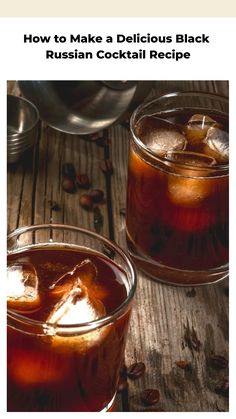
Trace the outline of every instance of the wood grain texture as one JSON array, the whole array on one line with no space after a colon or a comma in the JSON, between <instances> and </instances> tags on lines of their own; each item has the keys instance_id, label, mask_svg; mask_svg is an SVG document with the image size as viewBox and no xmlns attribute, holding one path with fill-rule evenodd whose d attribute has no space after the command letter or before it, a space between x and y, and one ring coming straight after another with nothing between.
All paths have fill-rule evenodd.
<instances>
[{"instance_id":1,"label":"wood grain texture","mask_svg":"<svg viewBox=\"0 0 236 419\"><path fill-rule=\"evenodd\" d=\"M192 289L167 286L151 280L138 270L138 286L135 299L126 352L126 364L129 365L136 361L143 361L146 365L146 371L143 377L133 381L129 380L129 391L119 395L118 410L140 411L145 410L140 398L140 392L145 388L159 388L161 395L160 401L155 407L170 411L228 411L228 399L215 393L215 387L218 381L227 375L227 369L217 370L209 366L208 359L212 354L219 354L228 357L228 297L226 292L228 285L226 280L213 286L208 286ZM126 248L125 233L125 217L120 213L126 204L127 164L130 132L123 125L114 125L105 132L110 141L105 147L100 147L88 140L59 132L42 123L41 135L34 151L22 162L8 167L8 228L12 230L19 226L53 221L59 223L78 225L94 230L93 213L82 210L79 204L79 197L85 191L77 190L75 194L69 194L61 189L61 167L64 162L72 162L78 173L87 173L92 181L92 187L105 190L106 200L100 207L105 221L100 234L113 238L122 248ZM157 82L151 96L177 90L202 90L228 95L228 82L194 81L165 81ZM99 166L103 158L111 158L115 170L108 183ZM189 349L186 343L186 330L190 332L194 329L200 342L199 351ZM50 211L49 200L54 199L60 206L60 211ZM191 367L185 370L180 368L175 363L180 360L188 361ZM17 86L11 82L7 91L17 94Z\"/></svg>"}]
</instances>

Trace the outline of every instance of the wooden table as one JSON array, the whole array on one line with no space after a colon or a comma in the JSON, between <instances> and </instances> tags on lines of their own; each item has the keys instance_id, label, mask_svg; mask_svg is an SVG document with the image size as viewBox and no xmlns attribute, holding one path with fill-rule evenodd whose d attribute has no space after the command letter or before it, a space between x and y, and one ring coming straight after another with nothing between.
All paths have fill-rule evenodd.
<instances>
[{"instance_id":1,"label":"wooden table","mask_svg":"<svg viewBox=\"0 0 236 419\"><path fill-rule=\"evenodd\" d=\"M144 388L158 388L160 392L160 401L153 408L166 411L228 411L228 398L216 392L216 388L228 375L227 368L217 368L208 362L211 355L221 355L228 359L228 285L226 279L217 285L194 288L183 288L167 286L153 281L138 271L138 284L126 351L126 362L127 366L138 361L143 361L146 366L146 373L136 381L128 380L128 388L117 395L117 410L126 411L143 411L147 410L141 402L140 393ZM41 135L32 157L23 162L8 167L8 227L11 231L19 226L50 222L70 224L95 230L94 213L83 210L78 203L83 190L78 190L73 194L66 193L61 186L61 167L64 162L72 162L79 173L87 173L92 181L92 187L104 190L106 197L105 203L99 206L103 217L103 226L100 226L100 233L112 239L125 249L125 218L123 213L126 203L127 160L129 144L129 130L123 125L115 125L99 135L107 138L104 144L77 136L62 133L42 124ZM164 81L155 83L155 94L179 90L202 90L228 95L228 82L194 81ZM114 172L109 182L100 169L100 164L103 159L111 159L114 167ZM51 211L48 200L54 200L60 205L60 211ZM8 91L18 95L17 84L9 82ZM197 344L193 349L188 341L188 335L190 340L196 338L200 343L200 349ZM190 365L183 369L177 365L178 361L188 361Z\"/></svg>"}]
</instances>

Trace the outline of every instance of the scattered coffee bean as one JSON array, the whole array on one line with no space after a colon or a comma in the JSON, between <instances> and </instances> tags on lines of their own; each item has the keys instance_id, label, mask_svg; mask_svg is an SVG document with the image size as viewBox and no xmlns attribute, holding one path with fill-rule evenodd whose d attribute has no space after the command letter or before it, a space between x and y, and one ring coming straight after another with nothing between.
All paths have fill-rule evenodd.
<instances>
[{"instance_id":1,"label":"scattered coffee bean","mask_svg":"<svg viewBox=\"0 0 236 419\"><path fill-rule=\"evenodd\" d=\"M198 338L196 331L193 326L191 328L190 326L188 318L187 317L187 322L184 326L185 331L184 336L184 341L192 353L193 353L193 351L199 352L201 347L201 343L199 339Z\"/></svg>"},{"instance_id":2,"label":"scattered coffee bean","mask_svg":"<svg viewBox=\"0 0 236 419\"><path fill-rule=\"evenodd\" d=\"M190 289L192 290L186 291L186 296L192 298L196 296L196 292L195 288Z\"/></svg>"},{"instance_id":3,"label":"scattered coffee bean","mask_svg":"<svg viewBox=\"0 0 236 419\"><path fill-rule=\"evenodd\" d=\"M137 379L143 375L145 371L145 364L141 362L136 362L138 363L133 363L132 365L127 368L127 375L130 379L134 380Z\"/></svg>"},{"instance_id":4,"label":"scattered coffee bean","mask_svg":"<svg viewBox=\"0 0 236 419\"><path fill-rule=\"evenodd\" d=\"M218 383L217 384L215 388L215 391L216 393L225 397L229 397L229 382L227 378L224 379Z\"/></svg>"},{"instance_id":5,"label":"scattered coffee bean","mask_svg":"<svg viewBox=\"0 0 236 419\"><path fill-rule=\"evenodd\" d=\"M77 181L78 187L84 189L88 189L90 186L90 182L89 178L87 174L79 174L77 177Z\"/></svg>"},{"instance_id":6,"label":"scattered coffee bean","mask_svg":"<svg viewBox=\"0 0 236 419\"><path fill-rule=\"evenodd\" d=\"M96 145L100 147L104 147L108 145L110 142L106 137L102 136L101 136L95 140Z\"/></svg>"},{"instance_id":7,"label":"scattered coffee bean","mask_svg":"<svg viewBox=\"0 0 236 419\"><path fill-rule=\"evenodd\" d=\"M73 180L71 181L75 181L76 177L76 172L73 164L71 163L64 163L62 166L62 174L64 178L67 178Z\"/></svg>"},{"instance_id":8,"label":"scattered coffee bean","mask_svg":"<svg viewBox=\"0 0 236 419\"><path fill-rule=\"evenodd\" d=\"M211 366L216 369L223 369L228 367L228 361L224 356L218 355L214 355L209 358L209 362L210 366Z\"/></svg>"},{"instance_id":9,"label":"scattered coffee bean","mask_svg":"<svg viewBox=\"0 0 236 419\"><path fill-rule=\"evenodd\" d=\"M65 177L64 179L63 177L62 183L62 187L65 192L71 193L75 192L75 184L73 180Z\"/></svg>"},{"instance_id":10,"label":"scattered coffee bean","mask_svg":"<svg viewBox=\"0 0 236 419\"><path fill-rule=\"evenodd\" d=\"M56 201L50 200L48 202L51 210L54 211L60 211L60 207L58 203Z\"/></svg>"},{"instance_id":11,"label":"scattered coffee bean","mask_svg":"<svg viewBox=\"0 0 236 419\"><path fill-rule=\"evenodd\" d=\"M84 194L80 196L79 202L82 208L86 209L87 210L92 210L93 208L93 204L91 196L87 194Z\"/></svg>"},{"instance_id":12,"label":"scattered coffee bean","mask_svg":"<svg viewBox=\"0 0 236 419\"><path fill-rule=\"evenodd\" d=\"M104 197L104 192L102 190L96 189L92 189L89 193L90 197L91 196L93 203L101 203L103 201Z\"/></svg>"},{"instance_id":13,"label":"scattered coffee bean","mask_svg":"<svg viewBox=\"0 0 236 419\"><path fill-rule=\"evenodd\" d=\"M156 404L160 399L160 393L158 389L147 389L143 391L142 391L140 396L142 401L145 405L150 406Z\"/></svg>"},{"instance_id":14,"label":"scattered coffee bean","mask_svg":"<svg viewBox=\"0 0 236 419\"><path fill-rule=\"evenodd\" d=\"M104 174L109 175L111 175L113 172L113 166L111 160L107 159L105 159L101 162L100 167Z\"/></svg>"},{"instance_id":15,"label":"scattered coffee bean","mask_svg":"<svg viewBox=\"0 0 236 419\"><path fill-rule=\"evenodd\" d=\"M89 135L89 139L92 141L95 141L96 142L99 138L104 138L102 137L101 137L101 133L97 132L96 132L94 133L93 133Z\"/></svg>"},{"instance_id":16,"label":"scattered coffee bean","mask_svg":"<svg viewBox=\"0 0 236 419\"><path fill-rule=\"evenodd\" d=\"M176 366L177 366L182 369L189 369L191 364L189 364L191 363L185 360L177 360L179 361L175 361Z\"/></svg>"}]
</instances>

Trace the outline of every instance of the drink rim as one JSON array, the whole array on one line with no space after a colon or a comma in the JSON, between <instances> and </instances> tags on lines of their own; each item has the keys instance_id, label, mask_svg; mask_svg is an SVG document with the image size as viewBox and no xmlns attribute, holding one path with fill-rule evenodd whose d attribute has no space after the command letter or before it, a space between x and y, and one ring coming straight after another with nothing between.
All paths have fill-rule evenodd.
<instances>
[{"instance_id":1,"label":"drink rim","mask_svg":"<svg viewBox=\"0 0 236 419\"><path fill-rule=\"evenodd\" d=\"M158 96L151 100L143 103L136 108L131 116L130 121L130 130L132 134L132 138L137 148L142 150L146 154L154 161L159 162L170 165L173 167L177 167L182 168L187 170L190 169L197 172L197 170L205 171L208 173L207 178L212 173L224 172L229 169L229 163L225 164L216 164L212 166L196 166L189 164L182 164L178 162L168 160L164 157L158 156L154 153L153 153L151 149L146 146L138 135L136 135L135 125L139 112L158 102L164 99L173 98L180 96L202 96L206 98L208 97L212 99L218 99L222 100L226 104L230 103L228 97L219 94L207 92L198 91L177 91ZM182 106L177 109L185 110L183 109L189 109L189 106ZM216 109L212 109L224 115L225 115L225 112L222 112ZM200 104L199 107L193 107L192 109L200 110Z\"/></svg>"},{"instance_id":2,"label":"drink rim","mask_svg":"<svg viewBox=\"0 0 236 419\"><path fill-rule=\"evenodd\" d=\"M48 322L31 319L23 315L18 313L13 310L7 309L7 318L17 321L25 325L43 327L43 331L48 330L49 334L57 335L58 334L62 335L72 328L73 330L73 334L83 334L111 323L117 318L121 316L133 298L134 296L137 285L137 277L135 269L131 259L118 244L103 236L84 228L65 224L47 223L49 224L38 224L30 226L22 226L7 235L7 240L9 240L17 237L24 233L40 229L52 228L57 229L65 229L75 231L79 233L86 234L92 237L100 240L109 246L113 250L120 255L128 267L129 272L132 282L130 286L130 289L124 301L111 313L98 319L87 322L75 324L65 325L62 324L58 325ZM11 254L15 252L7 251L7 254ZM106 258L109 259L106 255L102 255ZM24 249L23 246L19 251ZM77 333L80 331L81 329L81 333Z\"/></svg>"}]
</instances>

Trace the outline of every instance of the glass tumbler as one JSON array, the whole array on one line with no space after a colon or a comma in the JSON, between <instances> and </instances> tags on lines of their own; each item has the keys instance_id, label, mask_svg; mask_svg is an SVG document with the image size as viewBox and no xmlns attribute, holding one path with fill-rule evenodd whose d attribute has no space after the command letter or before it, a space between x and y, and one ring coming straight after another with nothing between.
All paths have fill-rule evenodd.
<instances>
[{"instance_id":1,"label":"glass tumbler","mask_svg":"<svg viewBox=\"0 0 236 419\"><path fill-rule=\"evenodd\" d=\"M207 284L218 281L226 277L228 273L228 178L229 149L228 128L228 99L219 95L201 92L177 92L164 95L141 105L132 115L130 126L132 133L129 160L126 226L127 241L129 252L138 267L155 279L166 283L185 286Z\"/></svg>"},{"instance_id":2,"label":"glass tumbler","mask_svg":"<svg viewBox=\"0 0 236 419\"><path fill-rule=\"evenodd\" d=\"M119 374L123 361L126 339L136 281L134 269L129 257L114 243L92 232L72 226L56 224L47 224L19 228L8 235L8 268L7 359L8 387L7 391L8 411L82 412L87 411L106 411L111 409L116 393Z\"/></svg>"}]
</instances>

